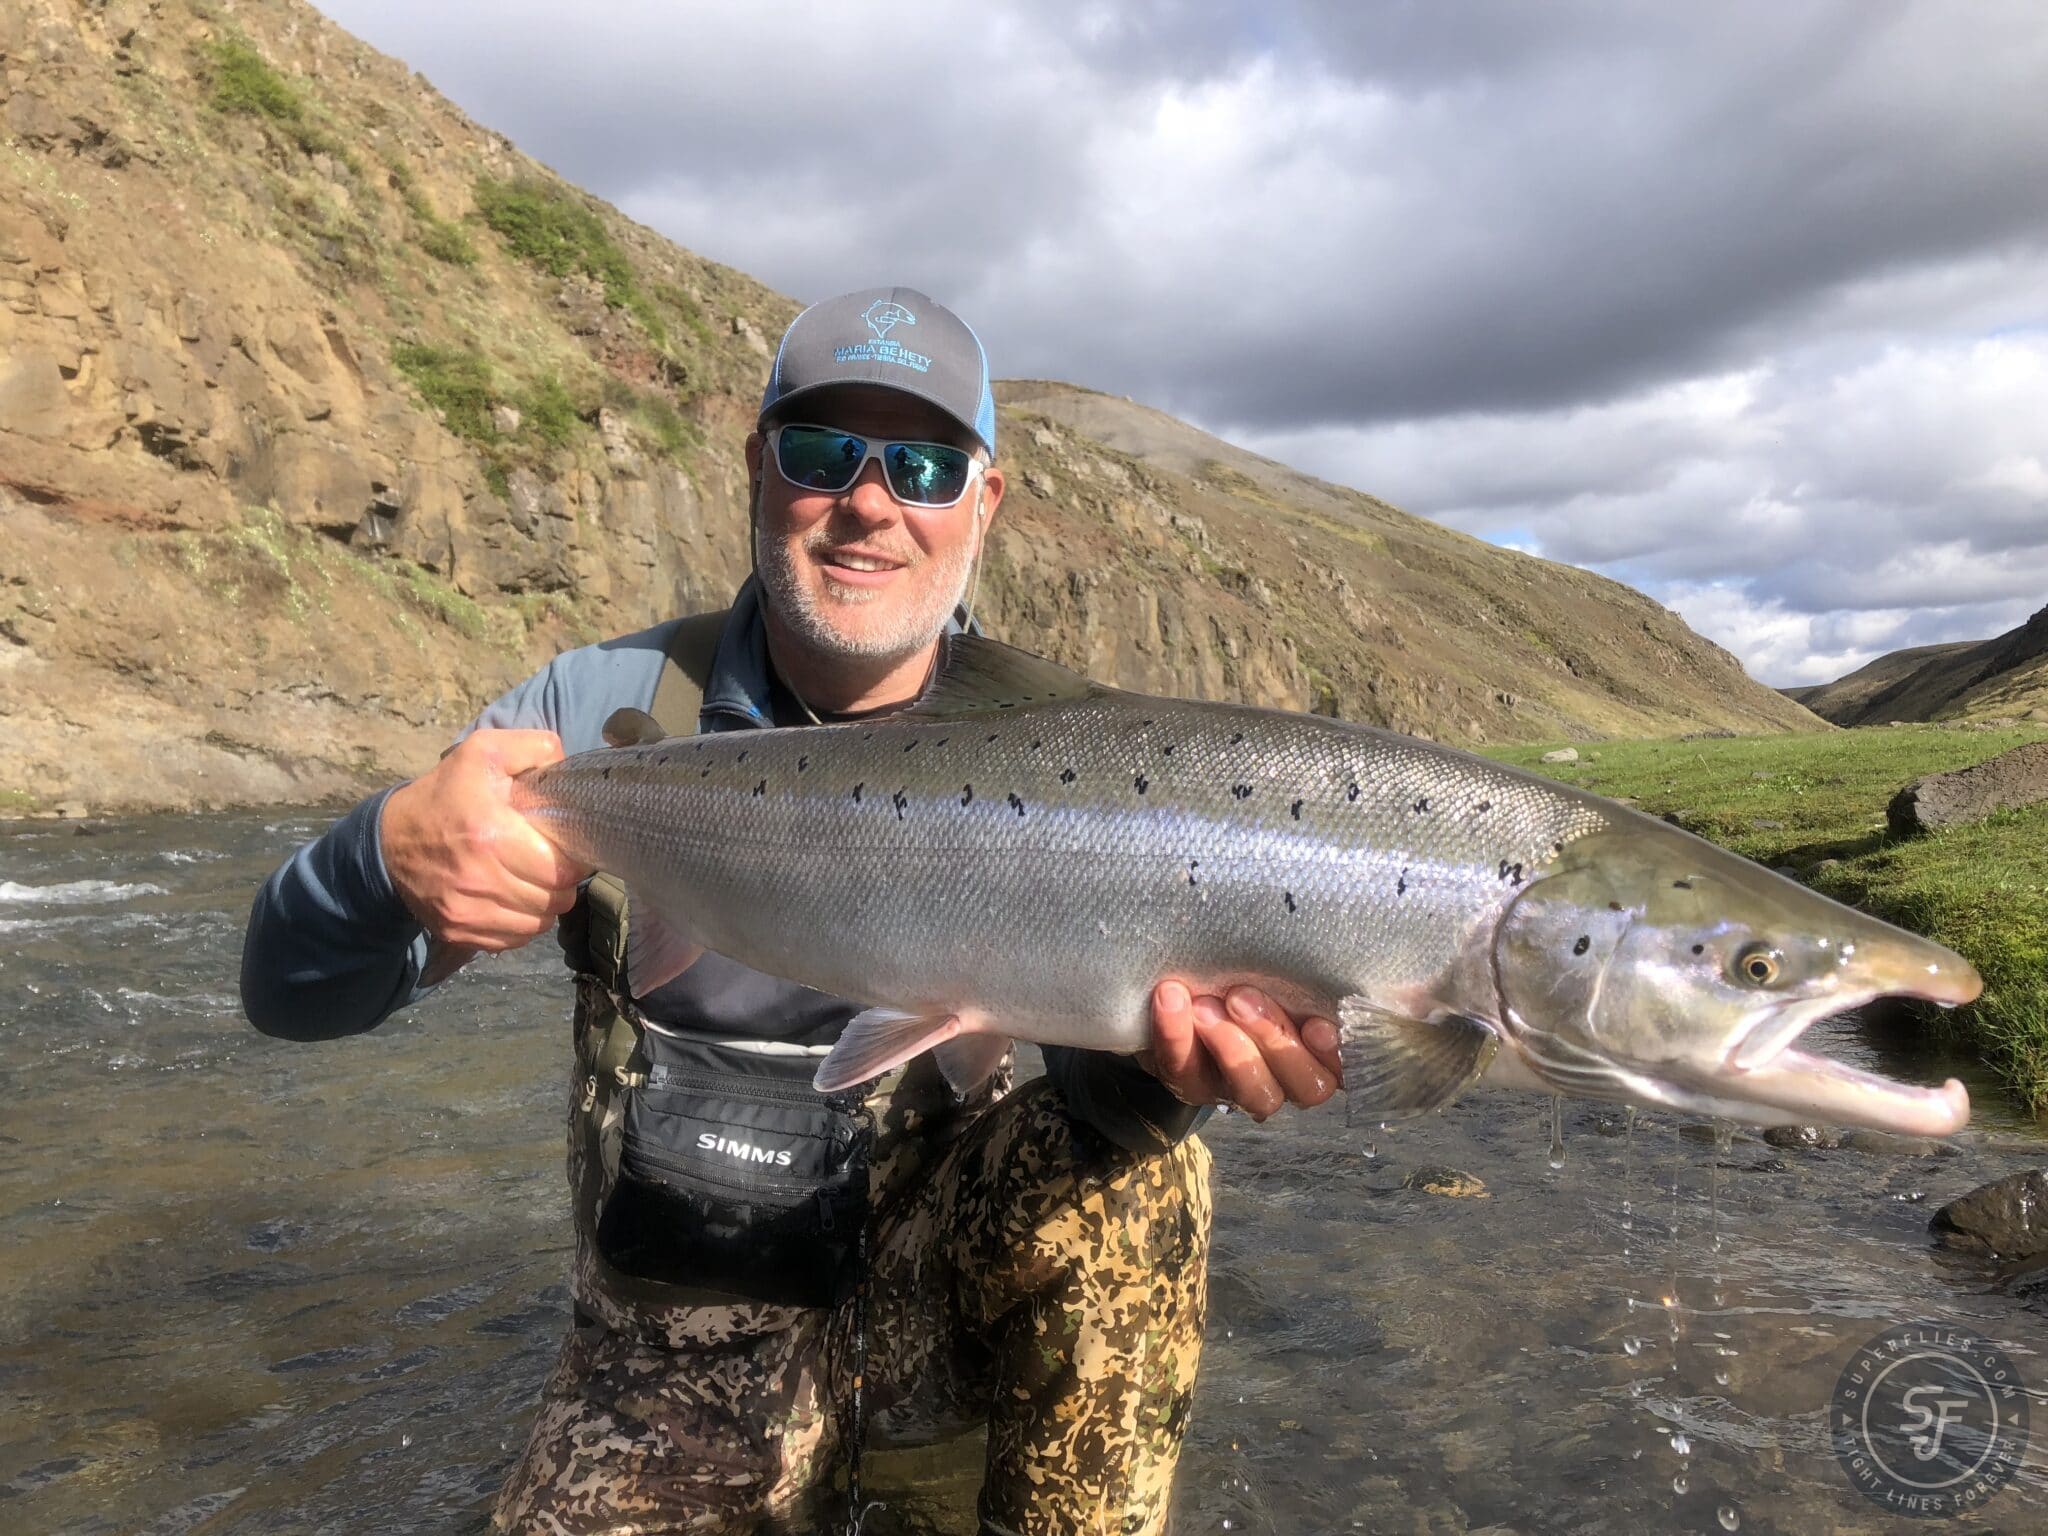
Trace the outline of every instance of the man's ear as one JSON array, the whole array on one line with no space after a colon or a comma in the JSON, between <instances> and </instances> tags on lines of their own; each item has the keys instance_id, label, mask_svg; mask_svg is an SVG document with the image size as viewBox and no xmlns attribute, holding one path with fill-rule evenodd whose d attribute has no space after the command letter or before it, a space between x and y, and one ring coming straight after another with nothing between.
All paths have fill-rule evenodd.
<instances>
[{"instance_id":1,"label":"man's ear","mask_svg":"<svg viewBox=\"0 0 2048 1536\"><path fill-rule=\"evenodd\" d=\"M1004 493L1005 480L1001 470L992 466L983 472L982 479L985 498L982 503L982 521L985 525L994 519Z\"/></svg>"}]
</instances>

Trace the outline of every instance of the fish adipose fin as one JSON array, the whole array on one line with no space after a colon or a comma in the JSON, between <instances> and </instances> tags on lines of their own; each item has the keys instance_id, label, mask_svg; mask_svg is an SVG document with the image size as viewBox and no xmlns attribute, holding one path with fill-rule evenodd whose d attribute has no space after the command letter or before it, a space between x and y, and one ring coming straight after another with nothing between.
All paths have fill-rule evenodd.
<instances>
[{"instance_id":1,"label":"fish adipose fin","mask_svg":"<svg viewBox=\"0 0 2048 1536\"><path fill-rule=\"evenodd\" d=\"M912 716L940 717L991 713L1024 705L1085 698L1102 689L1082 674L1005 644L965 633L947 636L933 680L905 714Z\"/></svg>"},{"instance_id":2,"label":"fish adipose fin","mask_svg":"<svg viewBox=\"0 0 2048 1536\"><path fill-rule=\"evenodd\" d=\"M1379 1008L1360 996L1345 997L1340 1004L1340 1054L1346 1094L1347 1121L1396 1119L1448 1105L1484 1071L1498 1045L1497 1037L1486 1026L1457 1014L1424 1022Z\"/></svg>"},{"instance_id":3,"label":"fish adipose fin","mask_svg":"<svg viewBox=\"0 0 2048 1536\"><path fill-rule=\"evenodd\" d=\"M648 712L634 708L620 708L609 714L602 728L602 736L607 746L615 748L652 744L667 739L668 735Z\"/></svg>"},{"instance_id":4,"label":"fish adipose fin","mask_svg":"<svg viewBox=\"0 0 2048 1536\"><path fill-rule=\"evenodd\" d=\"M689 934L657 913L652 903L630 893L627 899L626 973L631 995L637 999L646 997L690 967L705 951Z\"/></svg>"},{"instance_id":5,"label":"fish adipose fin","mask_svg":"<svg viewBox=\"0 0 2048 1536\"><path fill-rule=\"evenodd\" d=\"M952 1072L979 1072L971 1081L979 1082L1001 1057L1000 1049L991 1058L972 1036L979 1033L956 1014L921 1015L887 1007L872 1007L855 1016L815 1074L814 1087L820 1093L836 1093L878 1077L921 1052L959 1041L960 1049L941 1059L941 1066L957 1092L962 1086ZM1006 1050L1009 1041L1000 1035L987 1037Z\"/></svg>"}]
</instances>

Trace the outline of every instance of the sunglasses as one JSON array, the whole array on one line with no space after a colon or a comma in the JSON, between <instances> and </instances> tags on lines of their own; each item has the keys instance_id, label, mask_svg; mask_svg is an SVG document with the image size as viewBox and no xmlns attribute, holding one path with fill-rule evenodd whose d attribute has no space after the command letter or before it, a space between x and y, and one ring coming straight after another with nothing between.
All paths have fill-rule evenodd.
<instances>
[{"instance_id":1,"label":"sunglasses","mask_svg":"<svg viewBox=\"0 0 2048 1536\"><path fill-rule=\"evenodd\" d=\"M784 424L771 429L769 436L775 463L783 478L797 489L830 493L843 492L854 484L870 460L880 461L890 493L903 504L928 509L948 508L960 502L982 465L967 451L941 442L877 441L835 429L811 425Z\"/></svg>"}]
</instances>

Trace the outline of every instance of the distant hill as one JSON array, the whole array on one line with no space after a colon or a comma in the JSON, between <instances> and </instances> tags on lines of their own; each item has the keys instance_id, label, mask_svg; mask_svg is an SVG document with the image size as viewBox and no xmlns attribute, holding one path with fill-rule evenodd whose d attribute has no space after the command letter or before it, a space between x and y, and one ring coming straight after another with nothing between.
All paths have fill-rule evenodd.
<instances>
[{"instance_id":1,"label":"distant hill","mask_svg":"<svg viewBox=\"0 0 2048 1536\"><path fill-rule=\"evenodd\" d=\"M796 303L633 224L465 117L425 81L293 0L11 1L0 5L0 815L68 805L125 809L319 799L418 770L486 697L563 647L725 599L749 570L741 448L775 338ZM1334 713L1460 742L1820 725L1656 604L1611 581L1485 544L1225 445L1155 411L1061 384L1004 385L1003 450L1015 490L995 528L982 602L990 627L1116 683Z\"/></svg>"},{"instance_id":2,"label":"distant hill","mask_svg":"<svg viewBox=\"0 0 2048 1536\"><path fill-rule=\"evenodd\" d=\"M1890 653L1829 684L1784 690L1786 694L1833 723L1846 726L1881 724L1894 720L1924 721L2010 719L2048 720L2048 606L2014 630L1988 640L1919 647Z\"/></svg>"}]
</instances>

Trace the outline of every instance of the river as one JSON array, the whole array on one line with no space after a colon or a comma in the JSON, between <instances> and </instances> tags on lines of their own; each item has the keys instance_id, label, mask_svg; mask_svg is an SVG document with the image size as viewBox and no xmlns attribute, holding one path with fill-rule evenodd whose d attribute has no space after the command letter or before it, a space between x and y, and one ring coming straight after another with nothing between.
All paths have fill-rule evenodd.
<instances>
[{"instance_id":1,"label":"river","mask_svg":"<svg viewBox=\"0 0 2048 1536\"><path fill-rule=\"evenodd\" d=\"M566 989L550 943L472 967L422 1008L354 1040L307 1046L264 1040L240 1021L234 989L243 921L255 884L323 815L273 812L0 826L0 1501L0 1530L25 1533L475 1532L523 1436L566 1317L567 1203L561 1168ZM2048 1299L1937 1254L1925 1229L1934 1206L1988 1179L2048 1162L2042 1138L1964 1068L1979 1110L1971 1131L1938 1148L1787 1149L1658 1116L1568 1104L1555 1168L1546 1101L1479 1094L1415 1125L1346 1128L1340 1105L1256 1125L1237 1115L1213 1123L1218 1212L1209 1339L1177 1495L1175 1530L1449 1536L1670 1532L1831 1533L1928 1530L1854 1492L1830 1448L1825 1409L1858 1345L1890 1324L1932 1318L1995 1340L2030 1384L2048 1388ZM968 1443L872 1457L873 1534L970 1530L978 1451ZM2011 1484L1954 1530L2048 1529L2048 1457L2038 1445ZM1866 1065L1935 1082L1955 1064L1874 1046L1854 1024L1829 1022L1808 1038ZM1485 1186L1462 1198L1407 1186L1428 1167L1456 1168Z\"/></svg>"}]
</instances>

